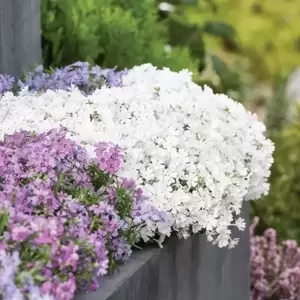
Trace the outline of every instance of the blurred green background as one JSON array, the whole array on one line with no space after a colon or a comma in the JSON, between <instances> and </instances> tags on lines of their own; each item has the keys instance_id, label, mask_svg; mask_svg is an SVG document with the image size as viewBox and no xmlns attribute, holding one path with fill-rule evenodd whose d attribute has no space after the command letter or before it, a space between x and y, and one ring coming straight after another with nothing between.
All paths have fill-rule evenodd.
<instances>
[{"instance_id":1,"label":"blurred green background","mask_svg":"<svg viewBox=\"0 0 300 300\"><path fill-rule=\"evenodd\" d=\"M215 91L229 94L235 100L243 103L249 110L256 112L258 116L267 125L267 133L275 144L275 162L272 169L270 194L252 205L252 216L256 215L261 218L259 232L268 227L275 227L281 239L296 239L300 242L300 119L297 115L296 99L287 98L287 82L290 75L300 64L300 0L172 0L165 2L149 0L42 0L42 39L44 64L48 67L64 66L79 60L106 67L129 68L135 65L149 62L160 67L165 66L175 70L186 68L192 70L196 83L210 85ZM286 117L291 110L295 112L293 119Z\"/></svg>"}]
</instances>

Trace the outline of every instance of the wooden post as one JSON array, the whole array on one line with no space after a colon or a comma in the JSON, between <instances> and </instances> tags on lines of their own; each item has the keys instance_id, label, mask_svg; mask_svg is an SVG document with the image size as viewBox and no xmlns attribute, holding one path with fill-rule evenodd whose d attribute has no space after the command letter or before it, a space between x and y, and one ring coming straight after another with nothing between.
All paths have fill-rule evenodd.
<instances>
[{"instance_id":1,"label":"wooden post","mask_svg":"<svg viewBox=\"0 0 300 300\"><path fill-rule=\"evenodd\" d=\"M34 66L41 61L41 46L40 23L40 0L0 0L0 73L5 73L19 77L23 74L23 72Z\"/></svg>"}]
</instances>

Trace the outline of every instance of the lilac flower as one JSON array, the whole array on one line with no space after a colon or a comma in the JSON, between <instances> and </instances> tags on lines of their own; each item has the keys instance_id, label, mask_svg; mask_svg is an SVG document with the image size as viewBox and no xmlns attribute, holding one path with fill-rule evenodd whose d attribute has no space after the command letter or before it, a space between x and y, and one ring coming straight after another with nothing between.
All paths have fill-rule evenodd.
<instances>
[{"instance_id":1,"label":"lilac flower","mask_svg":"<svg viewBox=\"0 0 300 300\"><path fill-rule=\"evenodd\" d=\"M31 72L29 72L24 80L17 80L10 75L0 74L0 96L8 91L17 91L26 87L28 87L29 91L44 91L48 89L55 90L61 89L64 90L69 90L72 86L76 86L85 94L90 94L96 89L104 85L113 86L117 87L122 85L122 77L127 74L127 70L120 71L116 71L116 68L110 69L102 69L98 66L91 66L86 62L76 62L68 66L48 71L45 71L43 66L41 65L37 67Z\"/></svg>"},{"instance_id":2,"label":"lilac flower","mask_svg":"<svg viewBox=\"0 0 300 300\"><path fill-rule=\"evenodd\" d=\"M71 267L73 271L76 271L79 258L79 256L77 252L80 248L71 241L65 246L66 245L61 245L58 243L53 243L51 246L52 264L56 265L59 268L65 269L69 266Z\"/></svg>"},{"instance_id":3,"label":"lilac flower","mask_svg":"<svg viewBox=\"0 0 300 300\"><path fill-rule=\"evenodd\" d=\"M15 252L10 255L6 251L2 250L0 250L0 295L2 295L3 299L7 300L10 299L23 300L24 298L22 294L15 284L15 278L20 262L19 253Z\"/></svg>"},{"instance_id":4,"label":"lilac flower","mask_svg":"<svg viewBox=\"0 0 300 300\"><path fill-rule=\"evenodd\" d=\"M15 225L17 226L12 227L11 234L12 239L15 241L22 242L26 240L30 234L30 229L24 226Z\"/></svg>"},{"instance_id":5,"label":"lilac flower","mask_svg":"<svg viewBox=\"0 0 300 300\"><path fill-rule=\"evenodd\" d=\"M276 230L272 229L267 229L262 236L258 236L254 235L254 229L258 222L258 217L250 227L250 244L251 250L250 254L251 272L251 300L262 300L281 299L300 300L300 249L297 245L296 241L286 241L281 245L277 244Z\"/></svg>"},{"instance_id":6,"label":"lilac flower","mask_svg":"<svg viewBox=\"0 0 300 300\"><path fill-rule=\"evenodd\" d=\"M122 85L122 77L128 73L127 70L122 71L118 72L115 71L115 69L108 69L106 76L109 86L113 86L118 87Z\"/></svg>"},{"instance_id":7,"label":"lilac flower","mask_svg":"<svg viewBox=\"0 0 300 300\"><path fill-rule=\"evenodd\" d=\"M47 293L42 293L40 288L34 284L34 282L32 278L29 274L30 273L26 273L21 280L23 285L23 290L27 292L26 293L28 297L29 300L54 300L54 299L53 295L50 295L50 291L46 292Z\"/></svg>"},{"instance_id":8,"label":"lilac flower","mask_svg":"<svg viewBox=\"0 0 300 300\"><path fill-rule=\"evenodd\" d=\"M40 293L43 295L52 294L53 286L52 282L48 281L46 281L41 285L40 289Z\"/></svg>"},{"instance_id":9,"label":"lilac flower","mask_svg":"<svg viewBox=\"0 0 300 300\"><path fill-rule=\"evenodd\" d=\"M114 251L114 256L117 262L118 261L126 261L130 256L132 252L132 250L130 246L124 238L120 237L116 238L117 239L112 240L112 248Z\"/></svg>"},{"instance_id":10,"label":"lilac flower","mask_svg":"<svg viewBox=\"0 0 300 300\"><path fill-rule=\"evenodd\" d=\"M116 145L109 143L99 143L95 145L96 149L95 151L96 155L95 161L96 163L102 170L111 174L115 174L119 169L121 165L123 162L124 155L122 152L121 148L117 145Z\"/></svg>"},{"instance_id":11,"label":"lilac flower","mask_svg":"<svg viewBox=\"0 0 300 300\"><path fill-rule=\"evenodd\" d=\"M102 69L98 66L91 66L86 62L76 62L65 67L55 69L51 71L45 71L42 65L38 66L31 72L27 73L25 80L20 80L16 81L16 79L8 75L0 75L0 95L8 91L22 89L26 87L31 91L44 91L48 89L56 90L60 89L65 90L69 90L71 86L77 86L84 94L89 94L97 88L99 88L104 85L113 86L121 86L122 82L122 77L127 74L127 70L121 71L116 71L116 69Z\"/></svg>"},{"instance_id":12,"label":"lilac flower","mask_svg":"<svg viewBox=\"0 0 300 300\"><path fill-rule=\"evenodd\" d=\"M13 88L13 86L15 82L15 80L12 76L4 74L0 74L0 95L6 93L4 92L11 91Z\"/></svg>"},{"instance_id":13,"label":"lilac flower","mask_svg":"<svg viewBox=\"0 0 300 300\"><path fill-rule=\"evenodd\" d=\"M55 299L60 300L69 300L73 299L76 288L76 283L74 277L70 276L70 277L67 281L60 283L57 284L54 295L55 295Z\"/></svg>"},{"instance_id":14,"label":"lilac flower","mask_svg":"<svg viewBox=\"0 0 300 300\"><path fill-rule=\"evenodd\" d=\"M140 188L131 179L120 179L116 174L124 160L123 151L116 145L109 143L100 143L96 145L96 155L94 159L89 158L85 150L66 137L67 133L64 127L37 135L25 131L6 136L5 141L0 143L0 175L1 179L0 200L0 217L4 219L3 237L0 248L4 256L2 260L0 254L1 271L6 276L0 278L0 293L20 299L25 296L29 299L55 299L68 300L72 298L76 289L91 290L96 288L97 277L104 275L117 264L126 261L132 252L132 247L141 237L139 231L149 219L165 222L164 215L152 207ZM20 262L7 264L4 260L17 248L20 252ZM21 284L19 279L29 270L34 277ZM34 286L35 281L40 286Z\"/></svg>"}]
</instances>

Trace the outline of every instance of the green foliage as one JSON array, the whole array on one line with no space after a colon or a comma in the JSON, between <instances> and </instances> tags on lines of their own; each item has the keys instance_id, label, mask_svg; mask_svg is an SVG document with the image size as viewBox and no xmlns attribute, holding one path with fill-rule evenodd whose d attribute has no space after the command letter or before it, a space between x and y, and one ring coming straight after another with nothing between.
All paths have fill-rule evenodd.
<instances>
[{"instance_id":1,"label":"green foliage","mask_svg":"<svg viewBox=\"0 0 300 300\"><path fill-rule=\"evenodd\" d=\"M213 68L218 75L219 75L221 88L222 86L224 90L228 89L233 90L239 90L242 84L240 80L239 74L230 70L226 64L217 56L216 55L212 55L211 59Z\"/></svg>"},{"instance_id":2,"label":"green foliage","mask_svg":"<svg viewBox=\"0 0 300 300\"><path fill-rule=\"evenodd\" d=\"M298 121L288 126L278 133L274 133L273 138L275 144L274 163L270 180L271 185L269 195L258 201L253 203L252 208L252 215L258 215L262 221L260 225L261 229L262 230L270 226L276 228L280 239L296 239L300 242L300 108Z\"/></svg>"},{"instance_id":3,"label":"green foliage","mask_svg":"<svg viewBox=\"0 0 300 300\"><path fill-rule=\"evenodd\" d=\"M6 213L1 213L0 216L0 237L1 237L4 230L7 224L9 217L10 216Z\"/></svg>"},{"instance_id":4,"label":"green foliage","mask_svg":"<svg viewBox=\"0 0 300 300\"><path fill-rule=\"evenodd\" d=\"M149 62L160 67L165 66L177 70L188 68L194 71L195 64L186 48L175 48L171 53L165 52L166 38L166 31L164 26L157 21L157 9L155 0L136 1L132 0L83 0L42 0L41 8L43 56L45 67L66 65L78 60L85 61L105 67L112 67L116 66L121 69L135 65Z\"/></svg>"},{"instance_id":5,"label":"green foliage","mask_svg":"<svg viewBox=\"0 0 300 300\"><path fill-rule=\"evenodd\" d=\"M277 0L277 2L265 0L201 0L196 7L185 6L184 13L191 23L198 24L209 21L219 25L224 20L235 29L241 52L250 60L249 70L258 78L262 80L272 80L279 76L286 76L293 70L295 66L300 64L299 45L300 38L299 29L300 23L299 19L300 7L300 2L297 0ZM221 51L231 53L230 49L222 42L218 46ZM222 30L226 31L224 26ZM213 2L213 7L210 3ZM217 28L217 25L212 26Z\"/></svg>"},{"instance_id":6,"label":"green foliage","mask_svg":"<svg viewBox=\"0 0 300 300\"><path fill-rule=\"evenodd\" d=\"M272 100L267 103L266 108L266 112L265 123L268 129L270 135L273 135L281 131L285 125L287 120L286 119L288 111L288 105L289 103L287 99L285 94L286 80L279 77L273 83L273 91Z\"/></svg>"},{"instance_id":7,"label":"green foliage","mask_svg":"<svg viewBox=\"0 0 300 300\"><path fill-rule=\"evenodd\" d=\"M268 113L268 118L283 120L285 108L278 109L280 100L275 96L276 105L272 104L274 94L278 93L278 88L274 83L280 78L286 78L291 71L300 63L300 43L299 24L300 2L296 0L279 0L275 2L266 0L199 0L193 5L180 5L180 16L192 26L203 28L204 32L204 42L208 58L206 62L215 74L215 63L210 62L213 54L223 61L230 73L237 73L225 82L222 78L227 77L226 72L222 75L218 74L216 81L220 91L227 93L243 103L252 110L257 111L263 116L265 112L265 103L272 112ZM237 78L235 87L227 86L228 82L235 81Z\"/></svg>"},{"instance_id":8,"label":"green foliage","mask_svg":"<svg viewBox=\"0 0 300 300\"><path fill-rule=\"evenodd\" d=\"M176 6L175 12L171 14L166 21L169 35L169 45L176 46L188 47L192 56L198 63L198 70L201 75L197 81L200 84L208 84L217 92L228 94L238 101L243 101L244 95L244 88L240 68L236 69L232 66L216 51L217 47L211 47L208 39L211 39L215 42L221 40L237 50L239 49L236 37L236 30L231 25L221 21L216 21L201 18L201 14L198 15L197 22L194 22L186 12L190 10L201 10L197 1L188 2L183 0L181 1L173 1ZM210 11L216 7L208 5L202 9Z\"/></svg>"},{"instance_id":9,"label":"green foliage","mask_svg":"<svg viewBox=\"0 0 300 300\"><path fill-rule=\"evenodd\" d=\"M197 1L190 2L178 0L172 1L176 8L175 12L165 16L165 19L158 20L158 0L145 0L141 1L131 0L42 0L41 8L43 57L45 67L54 67L66 65L78 60L85 61L105 67L129 68L135 65L149 62L159 67L168 67L176 71L187 68L193 72L195 81L201 84L209 84L215 91L229 93L233 90L240 94L241 88L238 73L229 68L226 63L206 46L205 36L211 36L215 38L222 38L235 41L235 30L228 24L221 22L205 22L201 26L190 23L181 13L182 4L193 7ZM216 60L224 67L216 67ZM214 66L217 70L211 70Z\"/></svg>"},{"instance_id":10,"label":"green foliage","mask_svg":"<svg viewBox=\"0 0 300 300\"><path fill-rule=\"evenodd\" d=\"M231 25L221 22L219 22L207 21L204 25L203 29L205 33L207 33L215 36L220 37L224 39L229 39L229 40L233 39L236 35L236 31L235 30Z\"/></svg>"}]
</instances>

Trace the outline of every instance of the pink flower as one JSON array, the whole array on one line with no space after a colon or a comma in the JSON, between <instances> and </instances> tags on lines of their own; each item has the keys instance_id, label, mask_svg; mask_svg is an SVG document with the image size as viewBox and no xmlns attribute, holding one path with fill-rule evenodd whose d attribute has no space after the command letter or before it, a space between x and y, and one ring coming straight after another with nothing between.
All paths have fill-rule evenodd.
<instances>
[{"instance_id":1,"label":"pink flower","mask_svg":"<svg viewBox=\"0 0 300 300\"><path fill-rule=\"evenodd\" d=\"M52 294L53 286L53 284L49 281L47 281L43 283L40 289L42 295Z\"/></svg>"},{"instance_id":2,"label":"pink flower","mask_svg":"<svg viewBox=\"0 0 300 300\"><path fill-rule=\"evenodd\" d=\"M0 252L2 250L6 250L7 246L7 245L4 241L0 241Z\"/></svg>"},{"instance_id":3,"label":"pink flower","mask_svg":"<svg viewBox=\"0 0 300 300\"><path fill-rule=\"evenodd\" d=\"M69 274L70 278L66 281L57 285L55 292L55 299L58 300L69 300L73 299L76 288L76 283L74 278L71 273L70 276Z\"/></svg>"},{"instance_id":4,"label":"pink flower","mask_svg":"<svg viewBox=\"0 0 300 300\"><path fill-rule=\"evenodd\" d=\"M21 242L26 240L30 234L30 230L27 227L23 226L19 226L17 225L13 227L11 231L12 235L11 235L13 240L16 241Z\"/></svg>"},{"instance_id":5,"label":"pink flower","mask_svg":"<svg viewBox=\"0 0 300 300\"><path fill-rule=\"evenodd\" d=\"M120 165L120 161L111 159L108 159L106 162L104 170L111 174L115 174L119 169Z\"/></svg>"},{"instance_id":6,"label":"pink flower","mask_svg":"<svg viewBox=\"0 0 300 300\"><path fill-rule=\"evenodd\" d=\"M284 241L281 245L277 243L276 232L274 229L266 229L262 237L254 235L254 230L259 220L255 219L255 223L250 226L250 249L251 253L250 257L251 271L251 300L285 299L300 300L300 249L297 245L296 241Z\"/></svg>"},{"instance_id":7,"label":"pink flower","mask_svg":"<svg viewBox=\"0 0 300 300\"><path fill-rule=\"evenodd\" d=\"M97 281L93 279L91 284L90 285L88 289L89 292L93 292L96 291L99 286L98 282Z\"/></svg>"},{"instance_id":8,"label":"pink flower","mask_svg":"<svg viewBox=\"0 0 300 300\"><path fill-rule=\"evenodd\" d=\"M117 145L116 145L109 143L99 143L95 145L96 149L95 150L96 157L95 162L102 170L111 174L115 174L119 169L122 163L123 163L124 155L121 148Z\"/></svg>"},{"instance_id":9,"label":"pink flower","mask_svg":"<svg viewBox=\"0 0 300 300\"><path fill-rule=\"evenodd\" d=\"M68 245L69 246L63 246L61 252L62 252L61 259L62 260L61 263L66 266L71 266L74 272L75 270L76 272L77 265L79 258L77 252L79 248L76 244L75 246L71 241Z\"/></svg>"},{"instance_id":10,"label":"pink flower","mask_svg":"<svg viewBox=\"0 0 300 300\"><path fill-rule=\"evenodd\" d=\"M38 236L40 237L36 237L34 240L34 242L37 246L47 244L51 244L53 241L51 237L47 236Z\"/></svg>"}]
</instances>

